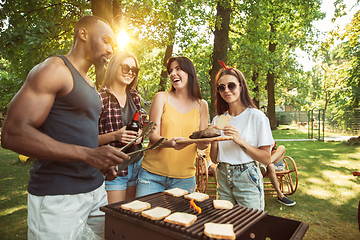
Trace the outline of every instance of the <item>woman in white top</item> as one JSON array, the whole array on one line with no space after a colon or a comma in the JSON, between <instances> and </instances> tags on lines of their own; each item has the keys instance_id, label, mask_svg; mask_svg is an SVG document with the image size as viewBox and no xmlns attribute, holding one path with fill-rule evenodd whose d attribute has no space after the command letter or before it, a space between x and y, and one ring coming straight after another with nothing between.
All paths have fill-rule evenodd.
<instances>
[{"instance_id":1,"label":"woman in white top","mask_svg":"<svg viewBox=\"0 0 360 240\"><path fill-rule=\"evenodd\" d=\"M217 87L216 100L217 115L213 120L212 124L215 125L219 116L223 114L231 117L229 123L222 131L222 135L232 136L234 140L217 142L212 142L210 155L213 162L218 163L217 171L216 171L218 183L217 194L218 199L228 200L241 206L263 210L265 205L264 202L263 179L261 172L255 161L259 161L265 165L271 164L271 147L274 143L268 118L253 104L244 76L240 71L234 68L227 68L223 62L219 61L224 68L219 71L216 77L216 85Z\"/></svg>"}]
</instances>

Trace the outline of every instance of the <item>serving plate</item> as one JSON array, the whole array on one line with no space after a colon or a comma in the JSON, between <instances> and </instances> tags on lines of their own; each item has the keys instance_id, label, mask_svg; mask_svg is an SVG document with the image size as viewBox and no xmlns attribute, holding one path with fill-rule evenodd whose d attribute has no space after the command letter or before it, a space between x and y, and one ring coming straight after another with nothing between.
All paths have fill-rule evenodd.
<instances>
[{"instance_id":1,"label":"serving plate","mask_svg":"<svg viewBox=\"0 0 360 240\"><path fill-rule=\"evenodd\" d=\"M206 142L204 143L209 142L219 141L232 140L233 138L234 137L227 136L219 136L221 137L206 138L194 139L178 140L175 142L180 144L183 143L191 143Z\"/></svg>"}]
</instances>

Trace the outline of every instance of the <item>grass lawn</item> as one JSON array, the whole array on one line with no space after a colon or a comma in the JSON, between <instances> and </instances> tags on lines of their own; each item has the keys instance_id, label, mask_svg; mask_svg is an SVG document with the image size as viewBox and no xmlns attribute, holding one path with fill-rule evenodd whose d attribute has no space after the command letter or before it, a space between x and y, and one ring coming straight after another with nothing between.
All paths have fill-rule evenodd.
<instances>
[{"instance_id":1,"label":"grass lawn","mask_svg":"<svg viewBox=\"0 0 360 240\"><path fill-rule=\"evenodd\" d=\"M298 203L292 207L286 207L277 202L275 196L266 196L266 205L265 209L269 214L307 223L310 225L304 239L360 239L357 223L357 209L360 198L360 177L352 177L352 171L360 169L360 146L347 146L340 142L278 142L286 147L286 155L291 156L296 162L299 172L299 187L295 194L289 197ZM33 164L29 163L21 163L18 159L18 154L0 148L0 200L0 239L26 239L27 193L27 185L29 177L29 170ZM304 133L295 129L277 130L273 132L274 139L307 138L300 135Z\"/></svg>"},{"instance_id":2,"label":"grass lawn","mask_svg":"<svg viewBox=\"0 0 360 240\"><path fill-rule=\"evenodd\" d=\"M280 125L277 130L272 131L273 137L275 139L307 139L308 137L308 133L306 129L291 128L288 126L286 126Z\"/></svg>"},{"instance_id":3,"label":"grass lawn","mask_svg":"<svg viewBox=\"0 0 360 240\"><path fill-rule=\"evenodd\" d=\"M18 154L7 150L5 150L0 147L0 233L1 239L26 239L27 233L27 186L29 178L29 171L32 166L32 163L28 162L23 163L19 161Z\"/></svg>"},{"instance_id":4,"label":"grass lawn","mask_svg":"<svg viewBox=\"0 0 360 240\"><path fill-rule=\"evenodd\" d=\"M280 125L277 130L275 130L272 132L274 139L308 139L308 128L306 127L301 127L294 125L288 126L290 125ZM343 136L351 136L354 134L350 133L342 133L330 131L325 131L324 133L324 137ZM318 137L318 130L313 130L313 138L317 139ZM320 135L322 136L322 129Z\"/></svg>"},{"instance_id":5,"label":"grass lawn","mask_svg":"<svg viewBox=\"0 0 360 240\"><path fill-rule=\"evenodd\" d=\"M297 191L289 197L298 203L292 207L287 207L278 203L275 196L266 196L265 200L266 202L265 210L269 211L269 214L308 223L310 225L304 239L360 239L359 229L357 223L357 211L360 198L360 177L356 177L352 176L352 171L360 169L360 146L349 146L339 142L319 142L281 142L286 148L286 155L291 156L297 164L299 177L299 185Z\"/></svg>"}]
</instances>

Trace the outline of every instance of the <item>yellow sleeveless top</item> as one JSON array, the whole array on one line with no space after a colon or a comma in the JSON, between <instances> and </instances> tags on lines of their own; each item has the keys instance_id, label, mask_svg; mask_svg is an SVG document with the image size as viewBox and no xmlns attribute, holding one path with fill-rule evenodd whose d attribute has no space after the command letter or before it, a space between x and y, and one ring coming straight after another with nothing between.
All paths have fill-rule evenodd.
<instances>
[{"instance_id":1,"label":"yellow sleeveless top","mask_svg":"<svg viewBox=\"0 0 360 240\"><path fill-rule=\"evenodd\" d=\"M197 148L196 144L192 144L181 150L176 150L172 148L162 148L146 151L142 164L143 168L150 172L160 175L173 178L187 178L195 176L195 164ZM163 113L161 119L161 127L160 131L162 137L166 137L167 139L171 139L175 137L188 137L195 131L199 131L200 121L200 115L198 109L198 103L195 108L189 112L181 114L168 103L168 93L166 93L166 103L163 109Z\"/></svg>"}]
</instances>

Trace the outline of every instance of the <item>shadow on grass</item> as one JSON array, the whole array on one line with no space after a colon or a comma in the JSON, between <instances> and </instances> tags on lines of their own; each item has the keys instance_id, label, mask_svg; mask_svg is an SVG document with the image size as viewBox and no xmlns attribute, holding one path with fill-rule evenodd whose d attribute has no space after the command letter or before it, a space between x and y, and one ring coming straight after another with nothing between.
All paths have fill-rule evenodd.
<instances>
[{"instance_id":1,"label":"shadow on grass","mask_svg":"<svg viewBox=\"0 0 360 240\"><path fill-rule=\"evenodd\" d=\"M0 226L1 224L0 231L1 239L5 240L16 239L27 239L27 222L26 218L27 214L27 210L26 205L24 209L20 209L4 216L0 216Z\"/></svg>"},{"instance_id":2,"label":"shadow on grass","mask_svg":"<svg viewBox=\"0 0 360 240\"><path fill-rule=\"evenodd\" d=\"M295 194L289 197L298 203L293 207L286 207L277 202L276 197L266 196L266 209L270 215L274 215L308 223L310 227L304 239L360 239L357 220L357 213L359 201L360 183L360 178L357 179L352 176L352 171L356 169L360 169L360 154L359 147L348 146L342 143L338 142L325 143L321 142L281 142L286 148L286 155L292 157L296 162L298 169L299 184L298 189Z\"/></svg>"},{"instance_id":3,"label":"shadow on grass","mask_svg":"<svg viewBox=\"0 0 360 240\"><path fill-rule=\"evenodd\" d=\"M0 233L1 239L27 239L27 186L29 178L29 171L32 166L32 162L26 162L24 163L20 162L16 153L0 148L0 162L1 166L0 171Z\"/></svg>"}]
</instances>

